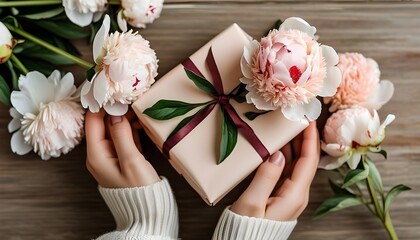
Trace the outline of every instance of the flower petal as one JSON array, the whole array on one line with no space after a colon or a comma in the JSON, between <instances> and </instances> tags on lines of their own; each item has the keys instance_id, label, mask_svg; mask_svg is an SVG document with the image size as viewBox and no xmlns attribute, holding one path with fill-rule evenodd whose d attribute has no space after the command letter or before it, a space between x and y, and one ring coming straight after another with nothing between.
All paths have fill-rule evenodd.
<instances>
[{"instance_id":1,"label":"flower petal","mask_svg":"<svg viewBox=\"0 0 420 240\"><path fill-rule=\"evenodd\" d=\"M26 93L30 98L34 106L38 106L41 102L45 104L50 102L54 100L55 85L53 81L48 80L46 76L41 73L37 71L32 71L27 73L26 77L21 76L19 80L19 87L22 93Z\"/></svg>"},{"instance_id":2,"label":"flower petal","mask_svg":"<svg viewBox=\"0 0 420 240\"><path fill-rule=\"evenodd\" d=\"M292 121L299 121L305 119L304 117L305 115L304 107L302 106L305 104L297 104L290 106L281 108L283 115L288 119Z\"/></svg>"},{"instance_id":3,"label":"flower petal","mask_svg":"<svg viewBox=\"0 0 420 240\"><path fill-rule=\"evenodd\" d=\"M26 143L25 143L22 131L18 131L12 135L11 140L11 148L13 152L19 155L23 155L29 153L33 148L32 146Z\"/></svg>"},{"instance_id":4,"label":"flower petal","mask_svg":"<svg viewBox=\"0 0 420 240\"><path fill-rule=\"evenodd\" d=\"M123 16L123 10L121 10L118 12L117 19L117 23L120 29L124 32L126 32L128 30L127 27L127 22Z\"/></svg>"},{"instance_id":5,"label":"flower petal","mask_svg":"<svg viewBox=\"0 0 420 240\"><path fill-rule=\"evenodd\" d=\"M381 79L380 84L372 98L370 98L368 102L364 104L365 107L371 109L379 110L382 106L390 100L393 95L394 91L394 86L392 82L388 80L382 80Z\"/></svg>"},{"instance_id":6,"label":"flower petal","mask_svg":"<svg viewBox=\"0 0 420 240\"><path fill-rule=\"evenodd\" d=\"M81 92L81 103L84 108L90 108L88 109L92 112L98 112L100 108L99 104L98 104L94 98L93 93L91 90L91 82L87 81L84 82Z\"/></svg>"},{"instance_id":7,"label":"flower petal","mask_svg":"<svg viewBox=\"0 0 420 240\"><path fill-rule=\"evenodd\" d=\"M327 68L327 75L325 79L324 78L323 86L319 94L318 95L322 97L329 97L334 95L337 91L337 89L341 82L342 78L342 74L339 68L337 67L329 67L331 68Z\"/></svg>"},{"instance_id":8,"label":"flower petal","mask_svg":"<svg viewBox=\"0 0 420 240\"><path fill-rule=\"evenodd\" d=\"M287 18L281 25L279 29L281 31L286 31L292 29L293 29L299 30L306 33L313 38L316 31L316 28L312 26L304 20L302 18L294 17L289 17L291 18Z\"/></svg>"},{"instance_id":9,"label":"flower petal","mask_svg":"<svg viewBox=\"0 0 420 240\"><path fill-rule=\"evenodd\" d=\"M108 103L103 106L105 110L109 115L116 116L121 116L125 114L128 110L128 106L127 104L123 104L119 102L115 102L114 104L110 104Z\"/></svg>"},{"instance_id":10,"label":"flower petal","mask_svg":"<svg viewBox=\"0 0 420 240\"><path fill-rule=\"evenodd\" d=\"M261 95L256 92L255 88L249 85L247 85L246 88L248 91L248 93L246 95L247 103L252 104L250 103L254 104L257 109L267 111L276 109L275 105L274 107L270 102L265 101Z\"/></svg>"},{"instance_id":11,"label":"flower petal","mask_svg":"<svg viewBox=\"0 0 420 240\"><path fill-rule=\"evenodd\" d=\"M27 95L20 91L13 91L11 94L11 102L14 108L22 115L29 113L37 114L38 113L38 109L37 108L34 104L33 102Z\"/></svg>"},{"instance_id":12,"label":"flower petal","mask_svg":"<svg viewBox=\"0 0 420 240\"><path fill-rule=\"evenodd\" d=\"M352 155L348 161L347 162L350 168L352 169L356 169L356 168L359 163L360 162L362 153L358 151L354 151Z\"/></svg>"},{"instance_id":13,"label":"flower petal","mask_svg":"<svg viewBox=\"0 0 420 240\"><path fill-rule=\"evenodd\" d=\"M338 64L339 60L338 54L336 52L333 48L327 45L321 45L323 59L324 57L326 64L327 68L328 67L334 66Z\"/></svg>"},{"instance_id":14,"label":"flower petal","mask_svg":"<svg viewBox=\"0 0 420 240\"><path fill-rule=\"evenodd\" d=\"M305 114L309 121L313 121L317 119L320 115L322 107L322 105L320 101L316 98L314 98L307 104L306 104L303 106L305 110Z\"/></svg>"},{"instance_id":15,"label":"flower petal","mask_svg":"<svg viewBox=\"0 0 420 240\"><path fill-rule=\"evenodd\" d=\"M97 76L92 84L93 86L93 95L96 101L98 102L99 106L103 106L101 105L105 102L107 93L108 85L108 80L106 76L105 71L101 71Z\"/></svg>"},{"instance_id":16,"label":"flower petal","mask_svg":"<svg viewBox=\"0 0 420 240\"><path fill-rule=\"evenodd\" d=\"M110 63L108 73L110 78L113 82L117 82L130 81L131 77L128 64L128 61L116 61L111 64ZM144 69L146 71L139 71L139 73L144 73L146 77L147 75L147 71L148 70ZM143 76L138 76L139 79L144 79Z\"/></svg>"},{"instance_id":17,"label":"flower petal","mask_svg":"<svg viewBox=\"0 0 420 240\"><path fill-rule=\"evenodd\" d=\"M73 74L69 72L62 78L58 86L58 89L56 89L55 97L55 101L63 100L64 99L72 95L76 89L76 88L74 85L74 79Z\"/></svg>"},{"instance_id":18,"label":"flower petal","mask_svg":"<svg viewBox=\"0 0 420 240\"><path fill-rule=\"evenodd\" d=\"M22 115L20 115L13 107L9 109L9 111L10 115L14 118L9 122L8 126L8 130L10 134L11 133L17 130L21 127L21 119Z\"/></svg>"},{"instance_id":19,"label":"flower petal","mask_svg":"<svg viewBox=\"0 0 420 240\"><path fill-rule=\"evenodd\" d=\"M71 10L65 7L64 9L67 16L70 20L70 21L79 26L82 27L88 26L92 21L93 17L93 12L81 13L76 10Z\"/></svg>"},{"instance_id":20,"label":"flower petal","mask_svg":"<svg viewBox=\"0 0 420 240\"><path fill-rule=\"evenodd\" d=\"M253 77L253 75L251 70L246 61L245 57L243 55L241 59L241 65L240 63L241 68L241 71L244 77L248 79L252 79Z\"/></svg>"},{"instance_id":21,"label":"flower petal","mask_svg":"<svg viewBox=\"0 0 420 240\"><path fill-rule=\"evenodd\" d=\"M110 25L110 19L108 15L105 15L101 28L100 28L95 36L93 43L93 56L95 63L100 64L99 58L101 57L104 43L107 36L108 36Z\"/></svg>"},{"instance_id":22,"label":"flower petal","mask_svg":"<svg viewBox=\"0 0 420 240\"><path fill-rule=\"evenodd\" d=\"M248 64L250 64L252 62L252 58L256 50L258 49L259 45L258 41L254 40L244 46L244 49L243 56Z\"/></svg>"},{"instance_id":23,"label":"flower petal","mask_svg":"<svg viewBox=\"0 0 420 240\"><path fill-rule=\"evenodd\" d=\"M347 154L342 157L338 158L327 155L322 157L321 158L318 165L318 168L329 170L335 169L339 167L344 163L346 162L349 156L348 154Z\"/></svg>"}]
</instances>

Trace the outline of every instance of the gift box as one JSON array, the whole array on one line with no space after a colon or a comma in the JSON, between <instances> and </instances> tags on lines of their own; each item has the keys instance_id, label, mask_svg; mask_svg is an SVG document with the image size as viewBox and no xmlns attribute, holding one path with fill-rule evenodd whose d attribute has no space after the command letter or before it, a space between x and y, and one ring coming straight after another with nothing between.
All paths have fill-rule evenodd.
<instances>
[{"instance_id":1,"label":"gift box","mask_svg":"<svg viewBox=\"0 0 420 240\"><path fill-rule=\"evenodd\" d=\"M147 134L158 147L167 154L168 159L172 166L182 175L204 200L208 205L214 205L225 195L261 164L263 160L283 146L309 125L308 121L293 122L286 119L279 110L270 112L259 116L251 121L243 115L247 112L257 112L254 106L245 102L240 103L228 97L215 97L198 87L187 73L196 72L213 85L217 84L216 78L220 75L224 93L227 95L239 86L242 75L240 67L240 63L244 45L251 41L251 37L236 24L233 24L197 51L185 62L177 66L159 80L138 100L133 104L133 108L140 120ZM193 103L211 102L212 106L208 109L203 110L204 106L196 108L180 116L165 120L159 120L152 118L144 113L159 101L165 99ZM246 125L249 131L244 133L242 127L238 127L237 142L232 151L223 162L219 163L222 131L222 124L225 124L225 114L230 114L231 119L238 118L233 124ZM182 139L173 140L169 151L167 147L169 136L186 117L199 115L201 110L207 112L195 124Z\"/></svg>"}]
</instances>

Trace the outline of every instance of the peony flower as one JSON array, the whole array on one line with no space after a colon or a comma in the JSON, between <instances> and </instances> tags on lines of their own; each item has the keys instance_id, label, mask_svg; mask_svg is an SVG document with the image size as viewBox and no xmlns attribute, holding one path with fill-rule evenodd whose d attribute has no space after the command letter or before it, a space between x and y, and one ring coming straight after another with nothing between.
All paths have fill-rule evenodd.
<instances>
[{"instance_id":1,"label":"peony flower","mask_svg":"<svg viewBox=\"0 0 420 240\"><path fill-rule=\"evenodd\" d=\"M385 129L395 118L395 116L391 114L388 115L385 121L381 124L376 110L370 110L360 107L347 108L349 109L340 110L335 113L328 119L324 128L323 137L323 141L321 141L321 147L328 155L321 158L319 165L320 168L328 169L328 170L337 168L346 162L347 162L351 169L355 169L361 159L361 155L367 153L371 147L377 148L385 137Z\"/></svg>"},{"instance_id":2,"label":"peony flower","mask_svg":"<svg viewBox=\"0 0 420 240\"><path fill-rule=\"evenodd\" d=\"M346 53L344 54L339 54L339 62L337 66L342 71L342 81L335 95L331 97L324 98L324 103L332 103L329 109L332 113L338 109L342 109L357 105L372 109L378 110L387 102L391 99L394 91L394 87L391 81L385 80L380 81L380 71L377 62L370 58L365 58L362 54L356 53Z\"/></svg>"},{"instance_id":3,"label":"peony flower","mask_svg":"<svg viewBox=\"0 0 420 240\"><path fill-rule=\"evenodd\" d=\"M334 95L341 79L340 70L335 66L338 62L338 57L334 49L328 46L319 44L315 39L316 29L300 18L287 18L278 29L274 29L258 43L254 40L245 46L243 56L241 60L241 68L244 76L241 81L249 92L246 96L248 103L253 103L259 110L274 110L280 108L285 117L293 121L305 119L314 120L321 114L321 102L315 97L320 96L324 97Z\"/></svg>"},{"instance_id":4,"label":"peony flower","mask_svg":"<svg viewBox=\"0 0 420 240\"><path fill-rule=\"evenodd\" d=\"M63 6L66 14L69 19L74 23L79 26L84 27L88 25L93 21L98 21L101 17L104 11L106 10L108 2L107 0L63 0Z\"/></svg>"},{"instance_id":5,"label":"peony flower","mask_svg":"<svg viewBox=\"0 0 420 240\"><path fill-rule=\"evenodd\" d=\"M122 8L118 14L117 21L119 26L122 31L127 31L127 22L134 27L141 28L145 28L147 24L152 23L155 19L159 18L161 12L163 7L164 0L121 0L121 4Z\"/></svg>"},{"instance_id":6,"label":"peony flower","mask_svg":"<svg viewBox=\"0 0 420 240\"><path fill-rule=\"evenodd\" d=\"M9 132L14 132L11 139L11 147L13 152L22 155L34 150L43 160L47 160L51 157L57 157L70 151L80 142L83 136L83 132L84 110L78 102L78 96L75 96L76 88L74 85L74 79L71 73L66 74L62 79L58 70L55 70L48 78L42 74L36 71L29 72L26 76L19 77L19 87L20 91L13 91L11 95L11 102L13 106L10 110L10 114L13 118L8 127Z\"/></svg>"},{"instance_id":7,"label":"peony flower","mask_svg":"<svg viewBox=\"0 0 420 240\"><path fill-rule=\"evenodd\" d=\"M83 107L88 108L93 112L98 112L102 106L108 114L118 116L125 114L128 109L128 105L134 101L141 95L148 90L155 80L154 79L157 75L157 58L154 50L150 48L149 42L136 32L134 34L131 29L129 32L123 33L116 32L108 35L110 24L109 16L105 16L104 21L94 40L93 47L93 54L96 65L96 72L91 81L85 81L81 93L81 100Z\"/></svg>"},{"instance_id":8,"label":"peony flower","mask_svg":"<svg viewBox=\"0 0 420 240\"><path fill-rule=\"evenodd\" d=\"M0 23L0 64L6 62L12 54L13 46L14 44L14 40L10 32L6 26L1 22Z\"/></svg>"}]
</instances>

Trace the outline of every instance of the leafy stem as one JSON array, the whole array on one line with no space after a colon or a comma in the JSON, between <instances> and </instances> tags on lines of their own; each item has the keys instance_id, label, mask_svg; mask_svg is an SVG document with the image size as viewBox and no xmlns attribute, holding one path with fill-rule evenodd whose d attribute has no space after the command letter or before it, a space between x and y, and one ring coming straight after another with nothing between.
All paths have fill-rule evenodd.
<instances>
[{"instance_id":1,"label":"leafy stem","mask_svg":"<svg viewBox=\"0 0 420 240\"><path fill-rule=\"evenodd\" d=\"M384 214L382 209L379 203L377 195L375 190L373 186L371 176L369 176L366 178L366 182L369 194L371 198L371 200L374 205L375 210L376 214L381 220L382 221L384 221ZM362 161L365 161L366 155L362 155Z\"/></svg>"},{"instance_id":2,"label":"leafy stem","mask_svg":"<svg viewBox=\"0 0 420 240\"><path fill-rule=\"evenodd\" d=\"M43 40L38 38L23 30L17 27L11 25L7 23L4 23L9 30L15 33L20 35L25 38L50 50L66 58L83 67L87 69L90 69L93 65L93 64L75 56L51 44Z\"/></svg>"},{"instance_id":3,"label":"leafy stem","mask_svg":"<svg viewBox=\"0 0 420 240\"><path fill-rule=\"evenodd\" d=\"M1 1L0 3L0 7L17 7L32 6L36 6L53 5L62 4L62 0L32 0L28 1Z\"/></svg>"},{"instance_id":4,"label":"leafy stem","mask_svg":"<svg viewBox=\"0 0 420 240\"><path fill-rule=\"evenodd\" d=\"M28 70L23 64L16 56L17 55L12 54L10 59L16 64L21 71L22 73L26 75L29 71Z\"/></svg>"}]
</instances>

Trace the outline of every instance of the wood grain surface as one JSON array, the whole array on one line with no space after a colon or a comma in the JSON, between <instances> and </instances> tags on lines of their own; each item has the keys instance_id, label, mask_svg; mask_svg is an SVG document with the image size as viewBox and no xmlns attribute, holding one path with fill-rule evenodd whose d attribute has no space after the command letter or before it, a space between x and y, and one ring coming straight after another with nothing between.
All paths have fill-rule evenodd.
<instances>
[{"instance_id":1,"label":"wood grain surface","mask_svg":"<svg viewBox=\"0 0 420 240\"><path fill-rule=\"evenodd\" d=\"M307 1L263 1L221 2L168 0L160 19L140 33L150 41L160 60L159 77L163 75L226 27L235 22L255 38L261 37L277 19L300 15L317 28L321 42L335 47L338 52L360 52L377 60L382 71L382 79L393 80L396 89L393 99L380 110L383 119L388 113L396 113L396 121L389 126L384 146L390 158L378 162L386 190L399 183L411 186L413 190L401 194L392 206L391 215L397 232L401 239L420 239L420 61L420 3L400 1L327 1L314 3ZM49 161L43 161L33 153L23 156L14 155L9 147L10 137L6 127L10 119L7 107L0 105L0 239L90 239L112 229L114 225L112 217L97 190L97 185L85 167L85 146L84 142L69 154ZM318 171L311 189L310 201L290 239L387 239L387 235L378 220L372 217L368 211L362 207L353 208L312 221L312 215L321 202L332 194L327 183L328 177L326 171ZM143 141L145 153L160 174L166 176L170 180L178 202L180 217L180 238L185 239L210 239L219 216L225 207L233 202L249 183L249 178L236 188L215 207L208 207L185 181L174 171L144 134ZM79 84L83 79L84 70L76 66L67 69L74 73ZM91 60L91 50L82 42L78 42L86 60Z\"/></svg>"}]
</instances>

